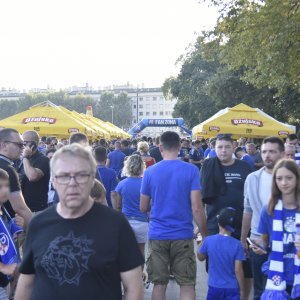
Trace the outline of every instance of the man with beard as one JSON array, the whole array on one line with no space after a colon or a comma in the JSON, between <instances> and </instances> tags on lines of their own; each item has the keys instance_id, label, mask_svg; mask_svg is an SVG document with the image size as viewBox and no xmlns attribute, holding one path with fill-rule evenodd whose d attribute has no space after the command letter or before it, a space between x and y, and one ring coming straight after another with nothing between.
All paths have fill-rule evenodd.
<instances>
[{"instance_id":1,"label":"man with beard","mask_svg":"<svg viewBox=\"0 0 300 300\"><path fill-rule=\"evenodd\" d=\"M279 137L268 137L263 140L261 150L261 154L264 167L250 174L245 181L244 194L244 206L243 221L241 239L243 245L246 250L248 250L246 239L251 228L251 234L250 238L253 240L259 239L260 235L258 229L259 220L262 207L268 203L271 194L272 172L274 167L278 160L284 157L284 143ZM264 284L263 275L261 269L262 265L267 259L267 255L259 255L250 250L250 254L254 288L254 300L259 300L264 288Z\"/></svg>"}]
</instances>

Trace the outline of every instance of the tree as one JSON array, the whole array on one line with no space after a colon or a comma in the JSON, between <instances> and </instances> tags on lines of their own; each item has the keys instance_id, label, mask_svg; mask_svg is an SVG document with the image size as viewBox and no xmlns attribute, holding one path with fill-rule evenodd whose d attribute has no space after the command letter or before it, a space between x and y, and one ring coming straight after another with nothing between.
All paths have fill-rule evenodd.
<instances>
[{"instance_id":1,"label":"tree","mask_svg":"<svg viewBox=\"0 0 300 300\"><path fill-rule=\"evenodd\" d=\"M103 93L100 98L100 101L98 102L94 111L96 116L103 120L112 122L112 113L113 115L113 123L119 127L126 129L129 129L131 123L132 113L130 99L124 92L116 96L112 93Z\"/></svg>"},{"instance_id":2,"label":"tree","mask_svg":"<svg viewBox=\"0 0 300 300\"><path fill-rule=\"evenodd\" d=\"M222 45L215 41L206 42L204 37L199 37L193 49L185 56L181 58L182 66L178 76L166 79L163 86L163 90L165 97L177 97L178 101L174 109L174 117L183 117L189 126L192 127L208 118L221 109L227 107L231 107L242 102L253 107L257 107L281 121L288 122L295 124L300 124L300 108L299 104L300 94L293 90L288 90L286 94L279 96L276 89L264 88L258 88L242 79L244 72L243 67L235 71L229 69L227 65L222 63L220 57L222 49Z\"/></svg>"},{"instance_id":3,"label":"tree","mask_svg":"<svg viewBox=\"0 0 300 300\"><path fill-rule=\"evenodd\" d=\"M222 45L221 61L227 65L233 70L239 70L243 67L243 74L242 79L260 88L265 87L278 89L277 90L280 95L284 95L289 90L300 92L300 24L300 2L297 0L265 0L256 1L252 0L220 1L209 0L209 2L220 7L220 15L214 30L206 33L206 36L217 41Z\"/></svg>"}]
</instances>

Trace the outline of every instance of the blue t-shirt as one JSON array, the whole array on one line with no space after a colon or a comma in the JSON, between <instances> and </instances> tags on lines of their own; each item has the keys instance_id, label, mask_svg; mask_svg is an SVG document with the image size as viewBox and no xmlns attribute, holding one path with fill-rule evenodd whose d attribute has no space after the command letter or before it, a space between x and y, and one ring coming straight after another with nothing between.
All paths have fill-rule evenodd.
<instances>
[{"instance_id":1,"label":"blue t-shirt","mask_svg":"<svg viewBox=\"0 0 300 300\"><path fill-rule=\"evenodd\" d=\"M284 273L285 279L288 285L293 285L294 277L294 264L295 248L294 244L296 231L295 223L295 219L296 209L287 209L283 208L283 230L284 228L283 237L283 247L284 253L283 257L284 261ZM273 216L269 214L268 215L267 206L264 206L262 209L258 228L258 232L262 234L266 234L269 236L270 244L271 246L272 238Z\"/></svg>"},{"instance_id":2,"label":"blue t-shirt","mask_svg":"<svg viewBox=\"0 0 300 300\"><path fill-rule=\"evenodd\" d=\"M204 157L206 158L207 157L211 150L209 147L204 151Z\"/></svg>"},{"instance_id":3,"label":"blue t-shirt","mask_svg":"<svg viewBox=\"0 0 300 300\"><path fill-rule=\"evenodd\" d=\"M239 288L238 282L236 278L235 271L235 260L241 261L245 260L245 256L243 248L241 242L233 237L216 234L205 238L199 250L199 252L205 255L209 256L208 275L208 285L212 287L223 288Z\"/></svg>"},{"instance_id":4,"label":"blue t-shirt","mask_svg":"<svg viewBox=\"0 0 300 300\"><path fill-rule=\"evenodd\" d=\"M152 200L152 205L150 214L149 235L149 240L172 240L193 239L193 219L190 195L192 190L200 190L199 171L194 165L178 160L164 160L146 169L142 183L141 194L149 196Z\"/></svg>"},{"instance_id":5,"label":"blue t-shirt","mask_svg":"<svg viewBox=\"0 0 300 300\"><path fill-rule=\"evenodd\" d=\"M214 149L212 149L208 154L206 158L212 158L218 156L216 154L216 150Z\"/></svg>"},{"instance_id":6,"label":"blue t-shirt","mask_svg":"<svg viewBox=\"0 0 300 300\"><path fill-rule=\"evenodd\" d=\"M118 183L117 188L116 186L115 191L121 195L122 199L122 211L125 216L129 219L131 218L134 219L139 220L137 221L147 222L147 214L140 211L140 191L142 182L142 178L128 177L127 178Z\"/></svg>"},{"instance_id":7,"label":"blue t-shirt","mask_svg":"<svg viewBox=\"0 0 300 300\"><path fill-rule=\"evenodd\" d=\"M189 154L189 158L194 161L198 161L197 162L202 160L203 158L203 152L202 148L198 149L195 148L191 149ZM201 167L201 165L199 164L195 164L196 167L200 169Z\"/></svg>"},{"instance_id":8,"label":"blue t-shirt","mask_svg":"<svg viewBox=\"0 0 300 300\"><path fill-rule=\"evenodd\" d=\"M247 177L251 172L250 166L246 162L238 160L235 160L233 164L229 166L222 166L224 173L226 185L226 190L225 194L221 195L214 200L212 204L206 204L207 222L207 229L210 234L215 234L219 232L217 216L222 209L226 207L232 207L237 210L240 217L239 222L241 223L237 226L233 236L239 238L240 236L242 216L244 207L244 183ZM203 176L202 171L199 177ZM217 185L215 189L218 189Z\"/></svg>"},{"instance_id":9,"label":"blue t-shirt","mask_svg":"<svg viewBox=\"0 0 300 300\"><path fill-rule=\"evenodd\" d=\"M111 192L114 191L115 188L117 184L117 179L116 172L113 170L105 166L98 166L97 169L99 176L106 190L106 196L107 202L110 207L112 207L111 198Z\"/></svg>"},{"instance_id":10,"label":"blue t-shirt","mask_svg":"<svg viewBox=\"0 0 300 300\"><path fill-rule=\"evenodd\" d=\"M250 156L247 154L246 154L240 159L248 163L252 171L253 171L255 170L255 166L254 159Z\"/></svg>"},{"instance_id":11,"label":"blue t-shirt","mask_svg":"<svg viewBox=\"0 0 300 300\"><path fill-rule=\"evenodd\" d=\"M119 172L123 167L124 158L127 156L122 152L119 150L114 150L108 154L108 157L110 161L110 165L109 167L114 170L118 174Z\"/></svg>"}]
</instances>

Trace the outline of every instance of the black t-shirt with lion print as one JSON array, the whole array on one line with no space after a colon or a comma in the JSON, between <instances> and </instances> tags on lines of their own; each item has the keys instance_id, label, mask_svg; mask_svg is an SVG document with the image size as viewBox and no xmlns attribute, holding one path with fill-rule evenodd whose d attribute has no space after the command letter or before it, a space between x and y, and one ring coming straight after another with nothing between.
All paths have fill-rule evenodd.
<instances>
[{"instance_id":1,"label":"black t-shirt with lion print","mask_svg":"<svg viewBox=\"0 0 300 300\"><path fill-rule=\"evenodd\" d=\"M128 222L120 213L99 204L95 204L84 216L74 219L63 219L56 211L56 205L36 215L30 223L25 248L23 261L20 268L21 274L35 274L32 300L44 300L89 299L118 300L122 298L121 294L120 273L133 269L143 264L144 260L139 249L133 232Z\"/></svg>"}]
</instances>

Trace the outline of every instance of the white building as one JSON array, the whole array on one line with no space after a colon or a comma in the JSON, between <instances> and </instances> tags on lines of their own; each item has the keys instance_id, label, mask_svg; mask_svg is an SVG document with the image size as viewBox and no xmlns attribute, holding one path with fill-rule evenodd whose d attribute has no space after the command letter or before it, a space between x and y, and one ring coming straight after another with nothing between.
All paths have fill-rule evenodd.
<instances>
[{"instance_id":1,"label":"white building","mask_svg":"<svg viewBox=\"0 0 300 300\"><path fill-rule=\"evenodd\" d=\"M121 86L111 86L101 90L94 90L90 88L85 90L83 89L79 89L70 91L69 94L72 98L78 94L80 94L91 97L96 100L100 100L101 94L107 92L117 95L121 93L127 93L131 101L132 117L132 121L131 123L132 127L143 119L167 119L172 118L174 107L177 101L176 99L166 100L161 89L162 88L135 88L128 84ZM156 136L167 130L174 130L179 132L179 129L175 127L147 127L142 131L141 135L147 135Z\"/></svg>"}]
</instances>

